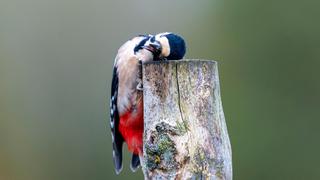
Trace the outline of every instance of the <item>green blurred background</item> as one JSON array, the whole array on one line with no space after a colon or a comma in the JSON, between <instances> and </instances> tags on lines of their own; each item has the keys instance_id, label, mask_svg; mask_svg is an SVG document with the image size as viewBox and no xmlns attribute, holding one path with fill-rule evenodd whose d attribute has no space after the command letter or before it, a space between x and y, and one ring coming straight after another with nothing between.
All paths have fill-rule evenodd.
<instances>
[{"instance_id":1,"label":"green blurred background","mask_svg":"<svg viewBox=\"0 0 320 180\"><path fill-rule=\"evenodd\" d=\"M137 34L170 31L181 34L186 40L188 45L187 58L197 58L214 59L219 62L219 69L223 104L233 150L234 180L312 180L320 179L320 145L319 141L320 133L320 92L319 70L320 64L320 1L312 0L301 1L295 0L255 0L231 1L219 0L197 1L190 0L176 1L167 0L155 1L60 0L0 0L0 180L68 180L143 179L142 173L130 173L128 164L129 156L125 156L126 161L122 175L116 176L113 169L110 132L108 122L108 102L113 60L120 45Z\"/></svg>"}]
</instances>

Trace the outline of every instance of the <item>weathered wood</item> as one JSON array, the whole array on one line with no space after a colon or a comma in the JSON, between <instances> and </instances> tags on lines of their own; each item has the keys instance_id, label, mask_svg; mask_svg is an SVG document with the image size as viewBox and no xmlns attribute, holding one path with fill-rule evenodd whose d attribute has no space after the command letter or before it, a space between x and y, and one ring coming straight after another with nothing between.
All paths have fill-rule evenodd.
<instances>
[{"instance_id":1,"label":"weathered wood","mask_svg":"<svg viewBox=\"0 0 320 180\"><path fill-rule=\"evenodd\" d=\"M205 60L181 60L179 61L169 61L148 63L143 65L144 123L144 157L142 161L142 165L145 179L213 179L232 180L232 172L231 147L227 131L221 100L217 62Z\"/></svg>"}]
</instances>

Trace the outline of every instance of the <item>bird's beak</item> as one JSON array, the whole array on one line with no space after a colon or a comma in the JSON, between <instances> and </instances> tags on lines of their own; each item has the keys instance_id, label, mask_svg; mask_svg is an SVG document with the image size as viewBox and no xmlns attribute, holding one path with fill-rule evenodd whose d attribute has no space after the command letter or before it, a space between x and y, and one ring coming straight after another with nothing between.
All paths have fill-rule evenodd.
<instances>
[{"instance_id":1,"label":"bird's beak","mask_svg":"<svg viewBox=\"0 0 320 180\"><path fill-rule=\"evenodd\" d=\"M150 45L144 46L142 47L147 50L148 50L153 53L154 56L159 56L161 52L162 48L160 43L157 41L154 42L149 44Z\"/></svg>"}]
</instances>

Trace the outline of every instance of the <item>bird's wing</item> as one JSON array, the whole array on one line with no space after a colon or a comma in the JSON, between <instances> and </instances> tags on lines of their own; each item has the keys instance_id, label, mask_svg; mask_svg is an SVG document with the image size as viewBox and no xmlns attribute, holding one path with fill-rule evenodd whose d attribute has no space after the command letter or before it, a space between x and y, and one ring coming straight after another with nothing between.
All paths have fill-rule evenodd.
<instances>
[{"instance_id":1,"label":"bird's wing","mask_svg":"<svg viewBox=\"0 0 320 180\"><path fill-rule=\"evenodd\" d=\"M122 168L122 147L124 140L122 136L119 131L119 114L117 106L118 92L118 78L117 69L118 68L114 67L113 74L111 90L110 109L110 123L112 139L113 147L113 161L115 166L115 170L118 175L121 172Z\"/></svg>"}]
</instances>

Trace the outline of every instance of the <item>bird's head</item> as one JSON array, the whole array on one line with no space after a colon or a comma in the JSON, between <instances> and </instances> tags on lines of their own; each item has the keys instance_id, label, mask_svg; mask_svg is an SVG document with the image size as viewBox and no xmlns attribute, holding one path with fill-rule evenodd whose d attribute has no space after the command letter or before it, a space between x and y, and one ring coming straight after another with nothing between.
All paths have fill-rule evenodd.
<instances>
[{"instance_id":1,"label":"bird's head","mask_svg":"<svg viewBox=\"0 0 320 180\"><path fill-rule=\"evenodd\" d=\"M165 32L167 33L160 33L156 35L151 37L145 45L144 48L148 50L153 53L154 57L154 60L166 59L171 60L178 60L183 58L185 54L186 50L186 47L185 42L181 36L171 33Z\"/></svg>"}]
</instances>

